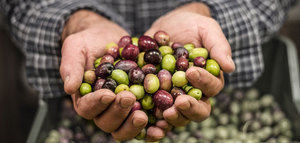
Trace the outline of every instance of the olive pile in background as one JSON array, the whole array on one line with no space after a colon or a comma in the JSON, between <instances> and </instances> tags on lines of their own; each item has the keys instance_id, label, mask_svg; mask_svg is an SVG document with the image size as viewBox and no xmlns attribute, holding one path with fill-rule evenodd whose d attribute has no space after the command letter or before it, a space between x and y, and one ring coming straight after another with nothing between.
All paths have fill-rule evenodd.
<instances>
[{"instance_id":1,"label":"olive pile in background","mask_svg":"<svg viewBox=\"0 0 300 143\"><path fill-rule=\"evenodd\" d=\"M144 35L139 38L127 36L123 36L118 43L109 43L106 47L106 54L95 61L94 65L95 69L87 71L84 74L83 82L80 88L80 92L82 96L96 90L103 89L109 89L117 94L125 90L133 93L136 97L137 101L131 111L142 110L146 112L149 117L149 124L155 124L157 119L162 119L162 112L172 106L176 97L185 94L189 95L200 101L202 94L201 90L193 87L187 81L185 71L192 66L197 66L205 69L212 74L219 77L220 68L217 62L212 59L208 59L209 55L207 49L200 47L196 47L192 44L180 45L182 44L170 42L170 37L165 31L159 31L154 34L154 38Z\"/></svg>"}]
</instances>

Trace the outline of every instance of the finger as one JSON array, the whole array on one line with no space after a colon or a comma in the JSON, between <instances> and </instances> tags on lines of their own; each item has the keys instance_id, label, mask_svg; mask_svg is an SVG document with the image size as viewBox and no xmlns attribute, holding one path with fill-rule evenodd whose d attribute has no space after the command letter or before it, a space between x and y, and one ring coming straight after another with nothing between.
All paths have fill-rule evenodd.
<instances>
[{"instance_id":1,"label":"finger","mask_svg":"<svg viewBox=\"0 0 300 143\"><path fill-rule=\"evenodd\" d=\"M123 91L119 93L116 98L114 103L103 113L95 118L94 119L95 124L101 129L106 132L110 133L118 129L121 125L128 115L136 99L134 95L131 92L127 91Z\"/></svg>"},{"instance_id":2,"label":"finger","mask_svg":"<svg viewBox=\"0 0 300 143\"><path fill-rule=\"evenodd\" d=\"M235 69L235 65L232 59L231 54L231 48L225 36L222 31L221 27L219 25L215 20L211 18L202 17L198 20L203 22L198 22L198 33L200 37L202 43L201 44L208 50L210 54L210 58L214 59L219 63L221 68L227 73L233 72Z\"/></svg>"},{"instance_id":3,"label":"finger","mask_svg":"<svg viewBox=\"0 0 300 143\"><path fill-rule=\"evenodd\" d=\"M190 96L186 95L181 95L176 98L174 105L177 110L182 114L189 119L193 121L200 122L206 119L210 115L211 107L208 100L206 98L204 101L200 100L198 101L194 98Z\"/></svg>"},{"instance_id":4,"label":"finger","mask_svg":"<svg viewBox=\"0 0 300 143\"><path fill-rule=\"evenodd\" d=\"M80 93L78 92L74 94L72 94L73 103L75 111L81 116L85 118L86 119L92 119L103 112L114 100L116 96L113 92L107 89L101 89L96 91L85 95L81 97Z\"/></svg>"},{"instance_id":5,"label":"finger","mask_svg":"<svg viewBox=\"0 0 300 143\"><path fill-rule=\"evenodd\" d=\"M155 126L151 126L147 129L147 133L146 140L152 142L158 141L164 137L165 135L164 131L160 128Z\"/></svg>"},{"instance_id":6,"label":"finger","mask_svg":"<svg viewBox=\"0 0 300 143\"><path fill-rule=\"evenodd\" d=\"M169 123L174 126L176 127L180 126L184 126L188 124L190 121L186 118L173 106L163 112L164 119ZM175 102L177 100L176 98Z\"/></svg>"},{"instance_id":7,"label":"finger","mask_svg":"<svg viewBox=\"0 0 300 143\"><path fill-rule=\"evenodd\" d=\"M224 78L223 73L221 70L219 77L215 77L215 76L209 73L209 72L202 68L196 67L190 67L186 72L186 76L189 81L194 87L199 89L207 96L212 97L210 96L214 96L217 94L223 89L224 85Z\"/></svg>"},{"instance_id":8,"label":"finger","mask_svg":"<svg viewBox=\"0 0 300 143\"><path fill-rule=\"evenodd\" d=\"M86 63L86 52L84 49L84 45L80 42L79 41L78 36L75 36L71 35L65 40L63 44L61 53L62 55L60 69L60 73L62 78L64 82L64 89L67 94L72 94L76 92L79 88L81 84L83 75L84 73L84 67Z\"/></svg>"},{"instance_id":9,"label":"finger","mask_svg":"<svg viewBox=\"0 0 300 143\"><path fill-rule=\"evenodd\" d=\"M112 133L113 138L120 141L127 140L131 139L138 135L145 126L147 125L148 119L147 114L146 116L145 112L138 110L137 110L133 112L122 126L117 131Z\"/></svg>"},{"instance_id":10,"label":"finger","mask_svg":"<svg viewBox=\"0 0 300 143\"><path fill-rule=\"evenodd\" d=\"M172 128L172 126L165 120L161 120L157 121L155 125L160 128L164 130L166 132L170 131Z\"/></svg>"}]
</instances>

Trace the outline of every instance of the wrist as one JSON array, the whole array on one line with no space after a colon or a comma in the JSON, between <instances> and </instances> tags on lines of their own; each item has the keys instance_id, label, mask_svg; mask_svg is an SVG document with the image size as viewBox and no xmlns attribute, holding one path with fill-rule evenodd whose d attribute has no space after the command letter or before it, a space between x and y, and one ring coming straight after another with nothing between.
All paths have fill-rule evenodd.
<instances>
[{"instance_id":1,"label":"wrist","mask_svg":"<svg viewBox=\"0 0 300 143\"><path fill-rule=\"evenodd\" d=\"M206 4L199 2L191 2L193 3L189 3L182 6L177 9L176 10L176 11L187 12L191 12L203 15L204 16L211 17L210 13L210 9L209 8Z\"/></svg>"}]
</instances>

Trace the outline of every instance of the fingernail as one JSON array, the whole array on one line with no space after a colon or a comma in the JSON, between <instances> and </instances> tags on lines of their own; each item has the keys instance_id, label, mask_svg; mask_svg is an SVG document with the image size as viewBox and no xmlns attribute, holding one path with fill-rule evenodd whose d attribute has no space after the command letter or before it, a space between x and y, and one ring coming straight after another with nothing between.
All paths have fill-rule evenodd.
<instances>
[{"instance_id":1,"label":"fingernail","mask_svg":"<svg viewBox=\"0 0 300 143\"><path fill-rule=\"evenodd\" d=\"M120 106L123 108L127 108L133 105L134 101L130 98L121 98L120 102Z\"/></svg>"},{"instance_id":2,"label":"fingernail","mask_svg":"<svg viewBox=\"0 0 300 143\"><path fill-rule=\"evenodd\" d=\"M69 82L70 76L67 76L65 79L64 83L65 83Z\"/></svg>"},{"instance_id":3,"label":"fingernail","mask_svg":"<svg viewBox=\"0 0 300 143\"><path fill-rule=\"evenodd\" d=\"M231 56L229 55L227 55L227 60L230 64L234 64L234 63Z\"/></svg>"},{"instance_id":4,"label":"fingernail","mask_svg":"<svg viewBox=\"0 0 300 143\"><path fill-rule=\"evenodd\" d=\"M101 103L106 104L108 104L112 102L114 98L111 96L103 96L101 99Z\"/></svg>"},{"instance_id":5,"label":"fingernail","mask_svg":"<svg viewBox=\"0 0 300 143\"><path fill-rule=\"evenodd\" d=\"M178 118L178 114L176 113L172 113L174 114L169 115L168 119L171 120L176 120Z\"/></svg>"},{"instance_id":6,"label":"fingernail","mask_svg":"<svg viewBox=\"0 0 300 143\"><path fill-rule=\"evenodd\" d=\"M183 102L176 107L184 111L185 110L189 109L190 108L190 104L189 101L185 100L187 101Z\"/></svg>"},{"instance_id":7,"label":"fingernail","mask_svg":"<svg viewBox=\"0 0 300 143\"><path fill-rule=\"evenodd\" d=\"M146 123L147 122L143 119L139 118L134 118L133 121L133 125L137 128L144 126Z\"/></svg>"}]
</instances>

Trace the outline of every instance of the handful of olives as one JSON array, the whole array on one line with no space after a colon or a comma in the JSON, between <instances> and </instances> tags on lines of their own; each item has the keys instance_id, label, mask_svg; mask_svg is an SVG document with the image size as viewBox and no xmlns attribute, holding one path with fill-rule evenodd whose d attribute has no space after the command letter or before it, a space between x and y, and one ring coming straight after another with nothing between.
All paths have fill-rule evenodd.
<instances>
[{"instance_id":1,"label":"handful of olives","mask_svg":"<svg viewBox=\"0 0 300 143\"><path fill-rule=\"evenodd\" d=\"M170 37L166 32L162 31L155 32L154 38L144 35L139 38L135 37L125 36L120 39L118 44L114 43L109 43L106 47L106 55L96 60L94 64L95 69L84 72L84 78L80 88L80 92L82 96L91 92L104 88L109 89L117 94L118 93L125 90L132 92L136 97L137 101L131 112L138 110L142 110L147 113L149 120L149 124L155 124L157 118L161 120L163 111L172 106L177 96L185 94L189 95L200 101L202 94L201 90L191 86L186 78L185 71L192 66L197 66L205 69L215 76L219 76L220 68L217 62L212 59L208 59L209 55L207 49L200 47L196 47L192 44L181 45L180 43L176 43L170 42ZM142 133L137 137L141 140L146 135Z\"/></svg>"}]
</instances>

